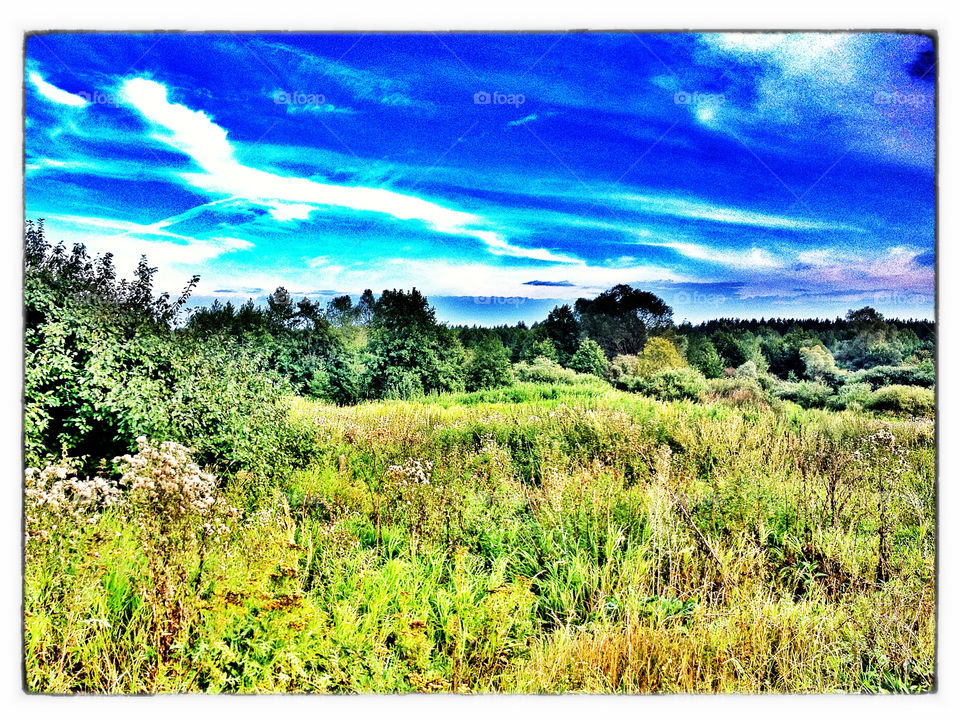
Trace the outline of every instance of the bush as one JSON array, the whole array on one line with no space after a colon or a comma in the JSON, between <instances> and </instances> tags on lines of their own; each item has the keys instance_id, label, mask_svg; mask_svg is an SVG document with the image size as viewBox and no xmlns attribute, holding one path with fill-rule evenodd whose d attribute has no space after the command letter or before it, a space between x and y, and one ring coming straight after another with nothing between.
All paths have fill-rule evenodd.
<instances>
[{"instance_id":1,"label":"bush","mask_svg":"<svg viewBox=\"0 0 960 720\"><path fill-rule=\"evenodd\" d=\"M836 410L848 409L851 410L862 410L865 406L872 396L872 390L869 383L847 383L840 388L836 396L832 397L828 402L829 407Z\"/></svg>"},{"instance_id":2,"label":"bush","mask_svg":"<svg viewBox=\"0 0 960 720\"><path fill-rule=\"evenodd\" d=\"M707 381L700 372L691 368L674 368L657 373L649 378L639 379L634 388L637 391L661 400L680 400L684 399L699 400L708 389Z\"/></svg>"},{"instance_id":3,"label":"bush","mask_svg":"<svg viewBox=\"0 0 960 720\"><path fill-rule=\"evenodd\" d=\"M719 378L723 373L724 368L722 360L712 342L695 334L690 339L687 353L687 357L690 364L697 369L707 378Z\"/></svg>"},{"instance_id":4,"label":"bush","mask_svg":"<svg viewBox=\"0 0 960 720\"><path fill-rule=\"evenodd\" d=\"M935 395L931 389L899 385L892 385L875 390L865 405L865 409L918 416L928 416L933 415L935 408Z\"/></svg>"},{"instance_id":5,"label":"bush","mask_svg":"<svg viewBox=\"0 0 960 720\"><path fill-rule=\"evenodd\" d=\"M801 381L799 382L783 382L777 385L773 391L775 396L783 400L793 401L804 408L823 408L834 393L830 387L820 382Z\"/></svg>"},{"instance_id":6,"label":"bush","mask_svg":"<svg viewBox=\"0 0 960 720\"><path fill-rule=\"evenodd\" d=\"M854 373L850 378L851 382L868 383L875 389L890 385L907 385L923 387L932 387L936 382L935 366L928 360L917 365L899 366L879 366Z\"/></svg>"},{"instance_id":7,"label":"bush","mask_svg":"<svg viewBox=\"0 0 960 720\"><path fill-rule=\"evenodd\" d=\"M619 387L624 387L629 380L637 374L637 368L639 360L638 356L622 354L614 357L610 363L607 370L607 377L613 384Z\"/></svg>"},{"instance_id":8,"label":"bush","mask_svg":"<svg viewBox=\"0 0 960 720\"><path fill-rule=\"evenodd\" d=\"M555 362L542 357L528 363L518 363L513 366L515 376L519 382L549 383L573 385L596 382L596 377L578 373L570 369L564 368Z\"/></svg>"},{"instance_id":9,"label":"bush","mask_svg":"<svg viewBox=\"0 0 960 720\"><path fill-rule=\"evenodd\" d=\"M676 347L670 340L660 337L655 337L648 340L639 356L636 371L640 376L649 377L668 369L683 367L687 364L679 353Z\"/></svg>"},{"instance_id":10,"label":"bush","mask_svg":"<svg viewBox=\"0 0 960 720\"><path fill-rule=\"evenodd\" d=\"M559 358L556 346L550 338L543 338L545 339L533 341L525 351L523 358L526 362L533 362L540 358L544 358L554 362L558 362Z\"/></svg>"},{"instance_id":11,"label":"bush","mask_svg":"<svg viewBox=\"0 0 960 720\"><path fill-rule=\"evenodd\" d=\"M192 282L178 301L152 294L153 269L141 260L134 281L117 280L109 257L91 259L81 245L68 254L62 246L49 247L40 229L28 227L25 239L25 458L28 464L40 464L67 449L77 460L79 471L93 471L89 463L133 450L137 436L146 435L159 441L174 440L194 449L197 460L231 474L244 467L266 474L286 462L283 450L286 408L281 397L288 386L265 367L261 354L243 350L232 341L219 336L203 338L190 331L173 330L177 313L192 289Z\"/></svg>"},{"instance_id":12,"label":"bush","mask_svg":"<svg viewBox=\"0 0 960 720\"><path fill-rule=\"evenodd\" d=\"M756 379L742 376L715 379L707 381L707 390L705 394L705 400L719 401L736 407L762 405L768 405L767 395Z\"/></svg>"}]
</instances>

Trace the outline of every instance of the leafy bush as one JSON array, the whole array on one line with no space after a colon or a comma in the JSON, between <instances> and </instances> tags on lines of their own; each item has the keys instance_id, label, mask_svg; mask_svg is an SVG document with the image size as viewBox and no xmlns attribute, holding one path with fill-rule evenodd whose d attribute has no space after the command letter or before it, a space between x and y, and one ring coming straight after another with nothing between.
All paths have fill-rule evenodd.
<instances>
[{"instance_id":1,"label":"leafy bush","mask_svg":"<svg viewBox=\"0 0 960 720\"><path fill-rule=\"evenodd\" d=\"M866 409L918 416L928 416L933 414L935 410L935 393L930 389L911 386L891 385L875 390L865 405Z\"/></svg>"},{"instance_id":2,"label":"leafy bush","mask_svg":"<svg viewBox=\"0 0 960 720\"><path fill-rule=\"evenodd\" d=\"M580 374L571 369L561 367L560 365L546 358L541 357L531 362L525 363L518 363L513 366L515 377L522 382L566 384L570 385L596 382L596 378L591 375Z\"/></svg>"},{"instance_id":3,"label":"leafy bush","mask_svg":"<svg viewBox=\"0 0 960 720\"><path fill-rule=\"evenodd\" d=\"M68 254L62 246L49 247L41 228L28 225L25 235L25 454L28 464L39 464L68 450L72 456L89 458L88 463L132 451L136 437L145 435L160 441L173 440L193 448L199 461L231 474L245 466L265 475L288 462L284 457L286 384L266 368L262 357L220 337L202 338L191 332L171 328L194 282L176 302L152 293L153 270L142 260L133 281L117 280L109 255L92 260L81 245Z\"/></svg>"},{"instance_id":4,"label":"leafy bush","mask_svg":"<svg viewBox=\"0 0 960 720\"><path fill-rule=\"evenodd\" d=\"M826 406L827 402L833 395L832 388L820 382L801 381L799 382L780 382L774 389L774 395L780 399L792 401L804 408L822 408Z\"/></svg>"},{"instance_id":5,"label":"leafy bush","mask_svg":"<svg viewBox=\"0 0 960 720\"><path fill-rule=\"evenodd\" d=\"M722 402L736 407L760 405L768 405L767 396L759 382L753 378L740 376L714 379L707 381L707 390L704 399Z\"/></svg>"},{"instance_id":6,"label":"leafy bush","mask_svg":"<svg viewBox=\"0 0 960 720\"><path fill-rule=\"evenodd\" d=\"M644 377L649 377L667 369L683 367L687 364L679 353L675 345L668 339L661 337L653 337L648 340L638 358L636 373Z\"/></svg>"},{"instance_id":7,"label":"leafy bush","mask_svg":"<svg viewBox=\"0 0 960 720\"><path fill-rule=\"evenodd\" d=\"M707 382L700 372L691 368L674 368L657 373L647 378L637 378L638 382L634 386L635 391L663 400L680 400L684 399L699 400L708 389Z\"/></svg>"},{"instance_id":8,"label":"leafy bush","mask_svg":"<svg viewBox=\"0 0 960 720\"><path fill-rule=\"evenodd\" d=\"M524 361L529 363L535 361L539 358L544 358L554 362L558 362L559 356L556 346L550 338L545 338L538 340L534 340L525 351L523 357Z\"/></svg>"},{"instance_id":9,"label":"leafy bush","mask_svg":"<svg viewBox=\"0 0 960 720\"><path fill-rule=\"evenodd\" d=\"M848 383L841 386L836 396L832 397L828 402L829 406L833 409L841 410L843 409L856 410L862 410L865 406L872 396L872 390L869 383Z\"/></svg>"},{"instance_id":10,"label":"leafy bush","mask_svg":"<svg viewBox=\"0 0 960 720\"><path fill-rule=\"evenodd\" d=\"M715 347L711 341L698 335L693 335L689 341L687 356L688 362L697 369L707 378L719 378L723 373L724 365Z\"/></svg>"},{"instance_id":11,"label":"leafy bush","mask_svg":"<svg viewBox=\"0 0 960 720\"><path fill-rule=\"evenodd\" d=\"M923 387L932 387L936 381L935 367L931 361L927 360L918 365L898 366L889 366L885 365L875 367L855 373L850 376L850 381L868 383L875 389L890 385L909 385Z\"/></svg>"},{"instance_id":12,"label":"leafy bush","mask_svg":"<svg viewBox=\"0 0 960 720\"><path fill-rule=\"evenodd\" d=\"M622 388L628 380L636 376L639 359L636 355L621 354L614 357L608 366L607 373L608 379L615 385Z\"/></svg>"}]
</instances>

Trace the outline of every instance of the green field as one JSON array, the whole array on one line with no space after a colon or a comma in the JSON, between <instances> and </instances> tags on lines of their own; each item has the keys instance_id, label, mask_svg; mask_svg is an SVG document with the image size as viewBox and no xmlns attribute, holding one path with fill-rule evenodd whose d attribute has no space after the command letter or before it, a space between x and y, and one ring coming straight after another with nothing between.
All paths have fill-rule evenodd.
<instances>
[{"instance_id":1,"label":"green field","mask_svg":"<svg viewBox=\"0 0 960 720\"><path fill-rule=\"evenodd\" d=\"M289 409L298 445L281 480L270 483L242 469L226 481L204 513L163 513L127 487L127 499L103 510L97 489L54 469L28 477L25 618L26 683L31 692L158 692L923 692L933 688L935 647L935 449L933 421L759 404L657 400L617 390L599 381L572 386L521 383L504 389L342 407L294 397ZM197 476L169 446L158 456L148 449L127 465L129 477ZM202 506L203 488L190 497Z\"/></svg>"}]
</instances>

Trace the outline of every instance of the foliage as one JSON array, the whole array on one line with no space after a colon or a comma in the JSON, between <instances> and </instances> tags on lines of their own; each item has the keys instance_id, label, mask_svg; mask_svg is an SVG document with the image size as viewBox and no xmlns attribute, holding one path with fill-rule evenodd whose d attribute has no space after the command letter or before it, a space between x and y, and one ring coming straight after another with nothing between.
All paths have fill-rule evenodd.
<instances>
[{"instance_id":1,"label":"foliage","mask_svg":"<svg viewBox=\"0 0 960 720\"><path fill-rule=\"evenodd\" d=\"M930 389L911 386L895 385L889 385L876 390L866 402L865 407L870 410L883 411L918 416L932 416L935 408L935 399L934 392Z\"/></svg>"},{"instance_id":2,"label":"foliage","mask_svg":"<svg viewBox=\"0 0 960 720\"><path fill-rule=\"evenodd\" d=\"M605 354L599 344L589 338L583 338L569 363L569 368L579 373L586 374L592 374L602 378L606 376L608 364Z\"/></svg>"},{"instance_id":3,"label":"foliage","mask_svg":"<svg viewBox=\"0 0 960 720\"><path fill-rule=\"evenodd\" d=\"M677 350L676 346L666 338L656 337L649 339L644 346L642 353L638 357L635 374L647 378L664 370L684 367L686 363Z\"/></svg>"},{"instance_id":4,"label":"foliage","mask_svg":"<svg viewBox=\"0 0 960 720\"><path fill-rule=\"evenodd\" d=\"M841 372L837 367L832 354L821 344L808 347L799 348L800 355L804 364L804 373L807 379L835 387L840 384Z\"/></svg>"},{"instance_id":5,"label":"foliage","mask_svg":"<svg viewBox=\"0 0 960 720\"><path fill-rule=\"evenodd\" d=\"M580 342L580 326L573 311L569 305L564 304L553 308L547 316L542 325L547 337L551 340L556 350L556 357L549 358L559 361L561 365L567 366L578 349Z\"/></svg>"},{"instance_id":6,"label":"foliage","mask_svg":"<svg viewBox=\"0 0 960 720\"><path fill-rule=\"evenodd\" d=\"M719 378L723 373L724 365L713 343L709 340L698 335L694 335L689 342L687 354L687 359L690 365L698 370L708 379Z\"/></svg>"},{"instance_id":7,"label":"foliage","mask_svg":"<svg viewBox=\"0 0 960 720\"><path fill-rule=\"evenodd\" d=\"M28 226L26 236L25 301L25 455L30 465L58 455L64 447L75 457L110 458L132 450L136 436L147 435L158 440L175 440L196 449L200 460L232 473L243 467L254 467L266 474L276 467L284 448L283 407L280 400L285 385L265 368L261 356L244 353L227 342L209 342L170 327L188 293L175 302L152 296L152 270L142 261L135 282L116 280L110 257L91 259L80 245L69 256L61 246L51 248L44 239L42 227Z\"/></svg>"},{"instance_id":8,"label":"foliage","mask_svg":"<svg viewBox=\"0 0 960 720\"><path fill-rule=\"evenodd\" d=\"M776 387L774 393L780 399L792 401L804 408L821 408L826 407L833 394L832 388L821 382L802 381L798 382L781 382Z\"/></svg>"},{"instance_id":9,"label":"foliage","mask_svg":"<svg viewBox=\"0 0 960 720\"><path fill-rule=\"evenodd\" d=\"M669 327L672 323L672 310L660 297L622 284L616 286L592 299L581 298L576 301L575 310L583 332L598 343L609 357L621 354L638 354L645 345L649 332Z\"/></svg>"},{"instance_id":10,"label":"foliage","mask_svg":"<svg viewBox=\"0 0 960 720\"><path fill-rule=\"evenodd\" d=\"M838 391L836 396L831 398L828 402L830 407L836 409L863 410L872 396L872 390L869 383L856 383L846 382Z\"/></svg>"},{"instance_id":11,"label":"foliage","mask_svg":"<svg viewBox=\"0 0 960 720\"><path fill-rule=\"evenodd\" d=\"M533 340L528 346L523 355L523 361L529 363L534 362L539 359L545 359L555 363L559 363L559 354L556 346L552 340L548 338L544 338L539 340Z\"/></svg>"},{"instance_id":12,"label":"foliage","mask_svg":"<svg viewBox=\"0 0 960 720\"><path fill-rule=\"evenodd\" d=\"M434 309L428 305L426 298L414 288L408 293L402 290L385 290L377 301L372 324L373 332L369 346L370 359L367 367L369 392L375 397L389 397L410 398L426 393L456 390L463 387L464 350L456 336L450 329L436 322Z\"/></svg>"},{"instance_id":13,"label":"foliage","mask_svg":"<svg viewBox=\"0 0 960 720\"><path fill-rule=\"evenodd\" d=\"M876 420L861 414L663 402L606 388L591 386L520 386L526 397L493 399L517 388L502 388L467 404L462 394L343 407L297 399L292 420L313 428L318 455L245 516L230 520L229 544L210 541L202 565L196 545L172 561L189 568L182 625L162 657L144 584L151 581L140 526L117 507L99 508L97 521L77 523L74 551L35 553L25 568L24 678L31 692L333 692L701 692L922 692L933 688L935 635L935 500L933 423L927 420ZM196 471L175 458L168 477L196 477Z\"/></svg>"},{"instance_id":14,"label":"foliage","mask_svg":"<svg viewBox=\"0 0 960 720\"><path fill-rule=\"evenodd\" d=\"M538 382L568 384L574 384L592 381L592 376L581 374L572 369L564 368L557 363L544 357L539 357L531 362L519 363L513 366L514 373L520 382Z\"/></svg>"},{"instance_id":15,"label":"foliage","mask_svg":"<svg viewBox=\"0 0 960 720\"><path fill-rule=\"evenodd\" d=\"M709 387L700 372L692 368L686 367L663 370L647 377L638 377L636 382L629 389L663 400L700 400Z\"/></svg>"},{"instance_id":16,"label":"foliage","mask_svg":"<svg viewBox=\"0 0 960 720\"><path fill-rule=\"evenodd\" d=\"M475 349L466 367L466 389L470 391L507 386L513 384L513 376L508 354L502 343L496 337L490 337Z\"/></svg>"},{"instance_id":17,"label":"foliage","mask_svg":"<svg viewBox=\"0 0 960 720\"><path fill-rule=\"evenodd\" d=\"M934 364L930 361L926 360L917 365L909 366L878 366L852 374L849 379L854 382L864 382L870 384L875 389L888 385L914 385L920 387L932 387L936 380Z\"/></svg>"},{"instance_id":18,"label":"foliage","mask_svg":"<svg viewBox=\"0 0 960 720\"><path fill-rule=\"evenodd\" d=\"M195 278L176 302L152 292L153 271L143 259L132 281L117 280L111 260L47 245L41 225L28 225L25 234L25 455L31 468L25 473L24 677L30 693L235 692L924 692L934 688L936 507L934 413L935 325L926 321L890 320L867 308L836 320L719 320L673 328L670 309L654 296L623 285L574 306L585 339L575 345L569 307L534 327L447 328L417 290L336 298L326 307L278 288L263 306L218 304L194 311L184 328L180 314ZM570 355L568 369L538 353L511 368L507 362L543 342ZM888 346L911 364L873 366Z\"/></svg>"},{"instance_id":19,"label":"foliage","mask_svg":"<svg viewBox=\"0 0 960 720\"><path fill-rule=\"evenodd\" d=\"M744 376L728 377L708 381L706 400L719 401L737 407L763 406L768 404L767 396L764 390L755 378Z\"/></svg>"}]
</instances>

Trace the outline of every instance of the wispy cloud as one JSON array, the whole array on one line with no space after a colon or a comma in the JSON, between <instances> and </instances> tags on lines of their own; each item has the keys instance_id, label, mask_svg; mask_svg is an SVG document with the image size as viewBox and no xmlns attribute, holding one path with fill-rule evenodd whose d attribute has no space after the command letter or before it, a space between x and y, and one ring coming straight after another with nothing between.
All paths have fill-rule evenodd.
<instances>
[{"instance_id":1,"label":"wispy cloud","mask_svg":"<svg viewBox=\"0 0 960 720\"><path fill-rule=\"evenodd\" d=\"M516 120L510 121L506 124L509 126L518 126L533 122L538 119L538 115L534 113L521 118Z\"/></svg>"},{"instance_id":2,"label":"wispy cloud","mask_svg":"<svg viewBox=\"0 0 960 720\"><path fill-rule=\"evenodd\" d=\"M389 215L399 220L419 220L437 232L478 238L495 253L551 262L573 262L577 260L540 249L528 249L512 245L494 230L480 229L486 222L476 215L447 207L420 197L379 188L330 184L299 177L285 176L243 165L236 160L225 130L211 120L206 114L169 101L167 88L158 82L142 78L133 78L122 84L123 97L159 130L153 137L191 156L202 169L203 173L183 173L182 177L193 185L209 192L244 198L270 207L275 217L282 220L306 217L308 207L332 206Z\"/></svg>"},{"instance_id":3,"label":"wispy cloud","mask_svg":"<svg viewBox=\"0 0 960 720\"><path fill-rule=\"evenodd\" d=\"M620 194L614 197L627 207L646 214L701 220L717 223L776 229L807 231L841 230L848 231L859 231L859 227L847 223L805 219L801 218L764 213L744 208L728 207L717 205L707 202L661 195Z\"/></svg>"},{"instance_id":4,"label":"wispy cloud","mask_svg":"<svg viewBox=\"0 0 960 720\"><path fill-rule=\"evenodd\" d=\"M28 76L31 82L42 97L56 104L77 107L82 107L87 105L88 101L79 95L68 92L59 88L48 82L38 72L30 72Z\"/></svg>"}]
</instances>

